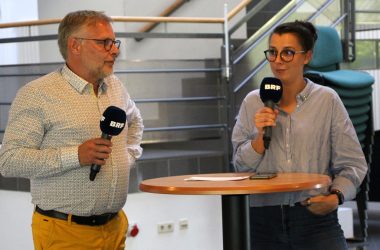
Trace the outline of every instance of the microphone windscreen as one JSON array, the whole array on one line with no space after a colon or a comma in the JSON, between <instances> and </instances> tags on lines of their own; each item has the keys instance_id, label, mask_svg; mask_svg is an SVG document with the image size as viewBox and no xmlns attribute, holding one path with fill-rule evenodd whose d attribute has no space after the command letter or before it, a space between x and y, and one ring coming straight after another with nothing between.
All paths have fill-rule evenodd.
<instances>
[{"instance_id":1,"label":"microphone windscreen","mask_svg":"<svg viewBox=\"0 0 380 250\"><path fill-rule=\"evenodd\" d=\"M104 112L102 117L100 121L100 128L103 133L108 135L115 136L121 133L125 126L126 120L126 115L125 111L117 107L113 106L109 106Z\"/></svg>"},{"instance_id":2,"label":"microphone windscreen","mask_svg":"<svg viewBox=\"0 0 380 250\"><path fill-rule=\"evenodd\" d=\"M277 103L281 100L283 90L281 81L277 78L271 77L266 77L262 80L260 88L260 97L263 102L271 101L275 103Z\"/></svg>"}]
</instances>

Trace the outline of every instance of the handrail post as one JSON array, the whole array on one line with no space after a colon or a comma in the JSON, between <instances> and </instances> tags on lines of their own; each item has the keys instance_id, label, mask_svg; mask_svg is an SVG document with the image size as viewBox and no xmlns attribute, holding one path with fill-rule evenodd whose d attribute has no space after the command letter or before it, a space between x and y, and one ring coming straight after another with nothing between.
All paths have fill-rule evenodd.
<instances>
[{"instance_id":1,"label":"handrail post","mask_svg":"<svg viewBox=\"0 0 380 250\"><path fill-rule=\"evenodd\" d=\"M353 62L354 61L356 57L355 38L355 1L351 0L347 1L341 1L342 7L341 7L343 14L347 14L345 19L344 20L343 35L342 33L343 38L344 54L344 59L349 62Z\"/></svg>"},{"instance_id":2,"label":"handrail post","mask_svg":"<svg viewBox=\"0 0 380 250\"><path fill-rule=\"evenodd\" d=\"M224 24L223 22L224 30L224 39L225 57L225 61L224 72L223 72L227 82L229 82L230 78L230 52L229 38L228 23L228 6L226 2L224 5Z\"/></svg>"},{"instance_id":3,"label":"handrail post","mask_svg":"<svg viewBox=\"0 0 380 250\"><path fill-rule=\"evenodd\" d=\"M231 172L233 168L231 164L232 160L232 154L231 133L231 129L233 125L233 116L232 118L234 107L234 96L232 90L232 84L230 84L232 76L232 70L230 62L231 61L230 54L230 34L228 26L229 17L228 14L228 5L224 4L224 53L222 52L222 58L221 62L224 66L222 64L222 79L226 98L225 109L225 113L226 117L225 118L227 122L227 128L225 136L226 136L225 144L226 152L229 152L225 155L225 159L227 163L226 172Z\"/></svg>"}]
</instances>

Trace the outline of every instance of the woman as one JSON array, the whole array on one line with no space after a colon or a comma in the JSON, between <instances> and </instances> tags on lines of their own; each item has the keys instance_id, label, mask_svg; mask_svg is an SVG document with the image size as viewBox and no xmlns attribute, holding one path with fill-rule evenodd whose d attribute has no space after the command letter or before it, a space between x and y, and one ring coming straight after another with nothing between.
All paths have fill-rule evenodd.
<instances>
[{"instance_id":1,"label":"woman","mask_svg":"<svg viewBox=\"0 0 380 250\"><path fill-rule=\"evenodd\" d=\"M298 192L250 195L251 239L252 249L282 249L304 249L333 250L347 249L347 245L337 218L338 205L356 196L356 192L367 171L367 165L354 128L339 96L331 89L314 83L303 76L304 66L312 59L313 47L318 35L315 28L310 22L296 21L283 24L275 28L269 39L269 48L264 52L275 77L281 80L283 87L283 94L280 101L274 109L265 107L260 98L259 89L249 93L242 103L232 137L234 149L234 165L238 171L265 172L304 172L330 175L333 181L329 188ZM263 147L263 127L272 126L272 139L268 150Z\"/></svg>"}]
</instances>

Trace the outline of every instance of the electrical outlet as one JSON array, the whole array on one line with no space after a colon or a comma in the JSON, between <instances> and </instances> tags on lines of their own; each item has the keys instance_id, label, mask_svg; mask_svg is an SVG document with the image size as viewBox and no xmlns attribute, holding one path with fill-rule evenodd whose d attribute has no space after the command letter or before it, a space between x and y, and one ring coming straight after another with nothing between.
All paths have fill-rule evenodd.
<instances>
[{"instance_id":1,"label":"electrical outlet","mask_svg":"<svg viewBox=\"0 0 380 250\"><path fill-rule=\"evenodd\" d=\"M179 229L182 230L188 229L189 225L188 220L187 218L181 218L179 221Z\"/></svg>"},{"instance_id":2,"label":"electrical outlet","mask_svg":"<svg viewBox=\"0 0 380 250\"><path fill-rule=\"evenodd\" d=\"M174 231L174 222L161 222L163 223L158 223L157 226L158 233L169 233Z\"/></svg>"}]
</instances>

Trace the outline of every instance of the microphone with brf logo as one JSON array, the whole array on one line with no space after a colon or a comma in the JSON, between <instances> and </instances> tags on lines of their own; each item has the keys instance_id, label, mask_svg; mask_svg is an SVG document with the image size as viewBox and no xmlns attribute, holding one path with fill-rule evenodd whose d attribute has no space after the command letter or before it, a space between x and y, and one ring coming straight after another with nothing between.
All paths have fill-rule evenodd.
<instances>
[{"instance_id":1,"label":"microphone with brf logo","mask_svg":"<svg viewBox=\"0 0 380 250\"><path fill-rule=\"evenodd\" d=\"M100 128L102 132L101 138L108 139L106 140L111 140L112 136L115 136L120 134L124 128L125 127L126 119L126 115L125 111L115 106L109 106L104 112L102 117L100 121ZM89 177L91 181L95 181L94 180L98 172L100 171L101 165L92 164L91 167L90 177Z\"/></svg>"},{"instance_id":2,"label":"microphone with brf logo","mask_svg":"<svg viewBox=\"0 0 380 250\"><path fill-rule=\"evenodd\" d=\"M260 88L260 97L266 107L268 107L274 110L275 104L279 102L282 96L283 90L281 81L277 78L271 77L266 77L262 80ZM272 133L272 127L270 126L266 126L268 127L264 127L264 132L263 137L264 145L265 149L268 149L270 144Z\"/></svg>"}]
</instances>

